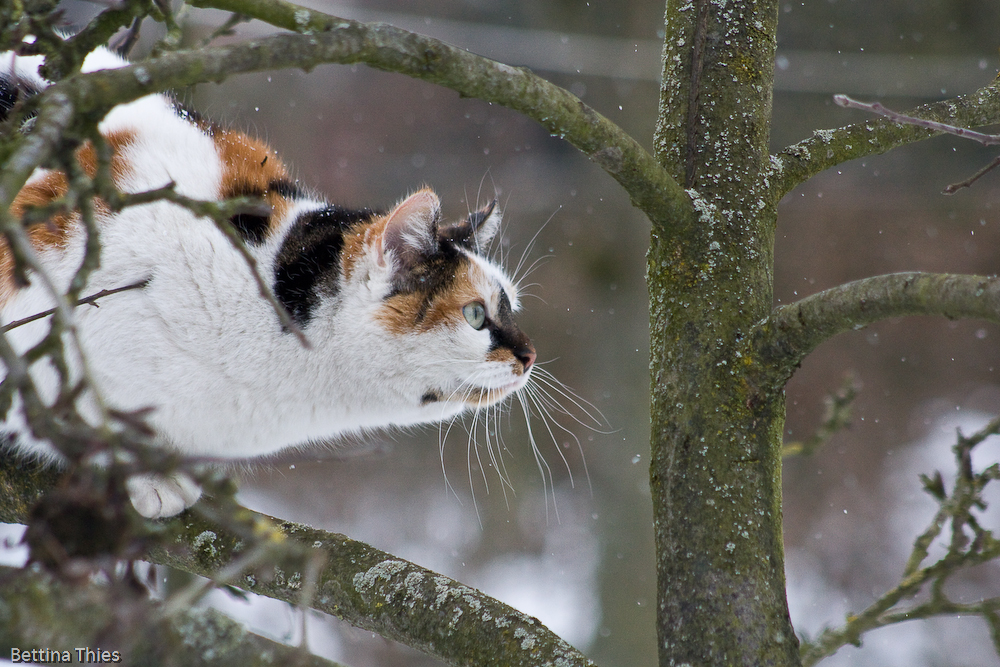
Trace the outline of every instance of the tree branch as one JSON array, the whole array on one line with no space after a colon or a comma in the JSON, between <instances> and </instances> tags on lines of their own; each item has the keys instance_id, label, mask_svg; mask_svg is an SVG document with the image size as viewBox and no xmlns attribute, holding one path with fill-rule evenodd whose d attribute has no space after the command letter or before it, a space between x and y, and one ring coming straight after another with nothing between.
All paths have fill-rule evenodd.
<instances>
[{"instance_id":1,"label":"tree branch","mask_svg":"<svg viewBox=\"0 0 1000 667\"><path fill-rule=\"evenodd\" d=\"M230 521L211 518L212 507L201 503L196 509L155 525L159 534L173 536L185 549L153 545L144 556L148 561L211 578L245 555L254 536L281 547L287 558L272 561L230 583L240 589L299 605L310 580L308 556L320 549L327 558L315 579L310 607L343 619L356 626L429 653L452 665L593 666L591 661L532 618L470 587L352 539L290 522L284 522L238 507L237 520L248 528L243 534L233 529ZM9 454L0 454L0 522L24 523L35 500L53 483L57 473L17 461Z\"/></svg>"},{"instance_id":2,"label":"tree branch","mask_svg":"<svg viewBox=\"0 0 1000 667\"><path fill-rule=\"evenodd\" d=\"M54 652L69 651L73 663L80 662L75 647L126 646L125 664L181 664L192 667L263 667L281 664L298 667L338 667L338 664L310 654L301 648L284 645L248 632L242 625L211 608L187 608L169 618L160 615L162 604L139 597L116 581L112 585L75 586L42 570L0 567L0 631L0 647L45 647ZM109 632L124 643L109 646Z\"/></svg>"},{"instance_id":3,"label":"tree branch","mask_svg":"<svg viewBox=\"0 0 1000 667\"><path fill-rule=\"evenodd\" d=\"M935 498L940 506L926 530L916 539L899 584L881 596L862 612L848 615L847 622L841 628L824 630L815 641L801 643L802 665L809 667L847 644L860 645L862 635L871 630L904 621L946 615L981 615L992 628L995 647L1000 651L997 612L1000 608L1000 598L985 598L974 603L957 603L948 598L944 591L946 580L960 571L1000 557L1000 543L989 530L983 528L974 513L988 508L982 493L986 485L1000 478L1000 464L993 464L978 474L972 469L971 450L987 438L1000 432L1000 418L995 418L976 434L966 438L960 433L953 449L957 466L957 474L951 494L947 494L940 470L932 478L921 474L925 491ZM939 538L946 522L951 522L951 535L946 554L935 562L921 568L922 563L928 558L930 545ZM929 582L931 591L928 600L906 608L897 607L901 602L914 598Z\"/></svg>"},{"instance_id":4,"label":"tree branch","mask_svg":"<svg viewBox=\"0 0 1000 667\"><path fill-rule=\"evenodd\" d=\"M896 147L937 136L940 132L910 124L901 124L887 120L870 120L837 129L817 130L812 137L787 147L772 157L770 182L775 201L816 174L843 162L871 155L882 154ZM1000 122L1000 82L995 82L971 94L918 107L905 114L954 126L977 127Z\"/></svg>"},{"instance_id":5,"label":"tree branch","mask_svg":"<svg viewBox=\"0 0 1000 667\"><path fill-rule=\"evenodd\" d=\"M878 102L870 103L863 103L855 100L845 95L835 95L834 100L836 104L842 107L868 111L882 116L894 122L902 124L909 124L939 132L945 133L972 140L987 146L1000 145L1000 134L987 134L927 119L917 118L888 109ZM1000 165L1000 156L985 167L972 176L958 183L949 185L943 190L943 194L953 194L962 188L969 187L982 176Z\"/></svg>"},{"instance_id":6,"label":"tree branch","mask_svg":"<svg viewBox=\"0 0 1000 667\"><path fill-rule=\"evenodd\" d=\"M838 391L831 393L824 397L824 404L825 408L823 420L813 435L803 441L786 442L783 446L782 457L798 455L811 456L828 442L836 433L850 425L851 412L853 403L861 387L852 373L848 373Z\"/></svg>"},{"instance_id":7,"label":"tree branch","mask_svg":"<svg viewBox=\"0 0 1000 667\"><path fill-rule=\"evenodd\" d=\"M433 39L384 24L367 24L334 17L276 0L196 0L194 6L224 9L259 18L304 34L277 35L243 43L191 52L172 52L119 69L73 76L44 91L35 130L22 140L0 180L0 209L8 206L35 167L44 163L76 117L86 118L104 114L114 106L153 92L221 79L233 74L291 67L309 69L323 63L365 63L378 69L400 73L451 88L460 94L509 107L541 123L551 134L564 138L607 171L630 195L634 205L646 213L655 225L668 232L676 225L694 220L690 197L630 135L567 91L522 68L511 67Z\"/></svg>"},{"instance_id":8,"label":"tree branch","mask_svg":"<svg viewBox=\"0 0 1000 667\"><path fill-rule=\"evenodd\" d=\"M907 315L942 315L950 319L978 318L1000 323L1000 278L966 275L918 273L913 272L883 275L844 284L804 298L794 303L777 307L757 328L749 338L750 354L755 355L767 373L778 373L774 379L783 384L806 355L824 341L842 332L859 329L880 320Z\"/></svg>"}]
</instances>

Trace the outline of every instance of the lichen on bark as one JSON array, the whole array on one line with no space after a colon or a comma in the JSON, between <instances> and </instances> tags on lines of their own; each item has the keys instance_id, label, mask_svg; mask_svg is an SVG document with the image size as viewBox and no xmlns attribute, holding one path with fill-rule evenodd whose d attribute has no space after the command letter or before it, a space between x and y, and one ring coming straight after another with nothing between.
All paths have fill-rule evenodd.
<instances>
[{"instance_id":1,"label":"lichen on bark","mask_svg":"<svg viewBox=\"0 0 1000 667\"><path fill-rule=\"evenodd\" d=\"M685 182L699 214L695 222L673 237L653 232L648 259L650 302L652 395L651 474L658 555L660 664L796 664L797 645L785 604L780 502L780 445L784 411L782 394L762 392L754 383L738 343L771 308L775 207L765 189L777 3L696 1L667 3L660 114L655 143L658 159L674 177Z\"/></svg>"}]
</instances>

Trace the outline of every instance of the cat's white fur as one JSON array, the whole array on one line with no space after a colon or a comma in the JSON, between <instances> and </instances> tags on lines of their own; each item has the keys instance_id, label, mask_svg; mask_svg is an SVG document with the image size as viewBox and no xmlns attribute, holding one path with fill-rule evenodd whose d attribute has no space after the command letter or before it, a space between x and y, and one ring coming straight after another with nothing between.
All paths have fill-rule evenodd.
<instances>
[{"instance_id":1,"label":"cat's white fur","mask_svg":"<svg viewBox=\"0 0 1000 667\"><path fill-rule=\"evenodd\" d=\"M381 236L368 239L338 297L321 301L306 331L310 349L279 326L272 307L261 297L248 265L213 223L169 202L131 207L101 220L102 265L91 277L83 295L152 278L147 288L119 293L75 310L79 339L99 394L107 404L121 410L154 409L149 418L163 445L188 456L216 459L244 459L270 454L287 447L379 427L411 425L447 419L475 406L463 398L463 385L515 391L525 385L531 372L507 361L487 361L491 333L464 324L401 335L389 332L377 319L399 265L400 247L388 247ZM137 137L127 148L128 178L118 186L125 192L142 192L174 183L178 193L201 200L217 200L223 166L209 135L177 115L167 99L156 94L113 109L99 126L102 134L125 129ZM146 476L130 479L132 500L141 513L151 517L173 515L193 503L201 492L189 479ZM399 206L392 220L404 244L419 245L436 198L425 189ZM467 253L478 270L469 273L488 310L498 308L498 289L504 290L517 311L517 288L500 267L474 253ZM65 290L83 257L83 232L76 226L64 248L42 248L40 253L58 289ZM41 280L19 290L0 311L4 324L46 310L54 304ZM51 444L33 439L16 402L3 427L19 434L19 450L58 459ZM286 228L252 249L262 276L270 276ZM24 351L43 337L50 324L42 320L13 330L8 335L18 350ZM46 84L36 74L38 58L0 59L0 73L13 67L41 88ZM58 390L54 370L37 363L32 372L47 401L53 401ZM103 49L86 58L84 71L121 67L125 62ZM301 211L324 206L323 201L295 201L281 223L287 227ZM444 400L423 405L416 400L429 387L440 388ZM99 413L92 397L82 402L87 419L97 420ZM500 219L494 211L487 225L490 235ZM46 177L41 170L29 182Z\"/></svg>"}]
</instances>

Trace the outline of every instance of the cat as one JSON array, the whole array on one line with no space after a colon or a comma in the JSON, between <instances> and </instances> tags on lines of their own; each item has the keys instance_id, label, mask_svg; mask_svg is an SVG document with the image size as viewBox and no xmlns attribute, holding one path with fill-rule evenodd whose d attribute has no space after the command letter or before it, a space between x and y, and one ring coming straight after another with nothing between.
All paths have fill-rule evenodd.
<instances>
[{"instance_id":1,"label":"cat","mask_svg":"<svg viewBox=\"0 0 1000 667\"><path fill-rule=\"evenodd\" d=\"M91 274L82 295L144 281L144 285L75 309L76 326L91 378L105 403L123 411L152 408L148 418L158 445L188 457L242 461L349 433L437 422L496 404L526 387L534 369L536 350L513 318L520 306L518 286L485 252L502 219L495 202L455 223L442 219L440 200L431 189L421 188L386 211L347 208L326 202L300 185L268 144L241 131L222 128L180 108L169 96L156 94L113 108L101 122L98 131L113 150L111 173L120 192L139 193L174 184L175 191L193 199L215 201L243 195L263 198L268 210L234 215L231 220L277 299L309 342L307 348L261 295L247 261L212 221L165 200L126 208L117 213L95 203L102 247L100 268ZM58 290L67 289L84 256L86 235L79 214L57 215L28 229L31 241ZM135 476L127 482L133 506L150 519L175 515L196 502L202 491L186 474ZM54 302L42 282L30 273L27 287L15 284L11 254L4 242L0 251L0 320L6 324L51 308ZM19 102L49 85L38 73L41 57L0 56L0 120ZM37 168L18 195L11 211L16 216L59 199L68 189L65 173ZM16 451L58 463L60 456L51 443L33 438L17 399L0 426ZM17 351L27 350L47 332L48 324L39 320L10 330L6 335ZM31 374L47 402L55 401L59 378L50 365L35 363ZM82 71L118 68L128 63L102 48L87 56ZM95 149L86 143L77 152L78 163L92 176L96 168ZM97 419L92 396L76 402L87 420Z\"/></svg>"}]
</instances>

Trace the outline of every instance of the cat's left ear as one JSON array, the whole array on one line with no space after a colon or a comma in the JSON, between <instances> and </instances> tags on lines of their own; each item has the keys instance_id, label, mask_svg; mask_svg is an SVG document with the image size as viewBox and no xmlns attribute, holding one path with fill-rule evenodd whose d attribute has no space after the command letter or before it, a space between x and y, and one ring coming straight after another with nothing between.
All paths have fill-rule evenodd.
<instances>
[{"instance_id":1,"label":"cat's left ear","mask_svg":"<svg viewBox=\"0 0 1000 667\"><path fill-rule=\"evenodd\" d=\"M377 242L379 263L385 265L385 254L391 252L396 261L405 268L412 268L436 251L437 243L435 235L440 217L440 202L436 194L429 189L422 189L409 197L395 207L389 215L380 242Z\"/></svg>"},{"instance_id":2,"label":"cat's left ear","mask_svg":"<svg viewBox=\"0 0 1000 667\"><path fill-rule=\"evenodd\" d=\"M465 246L478 253L483 248L488 245L498 230L501 222L501 213L497 205L497 201L495 198L489 205L477 211L471 213L463 221L442 227L438 231L438 238L443 242L450 242Z\"/></svg>"}]
</instances>

